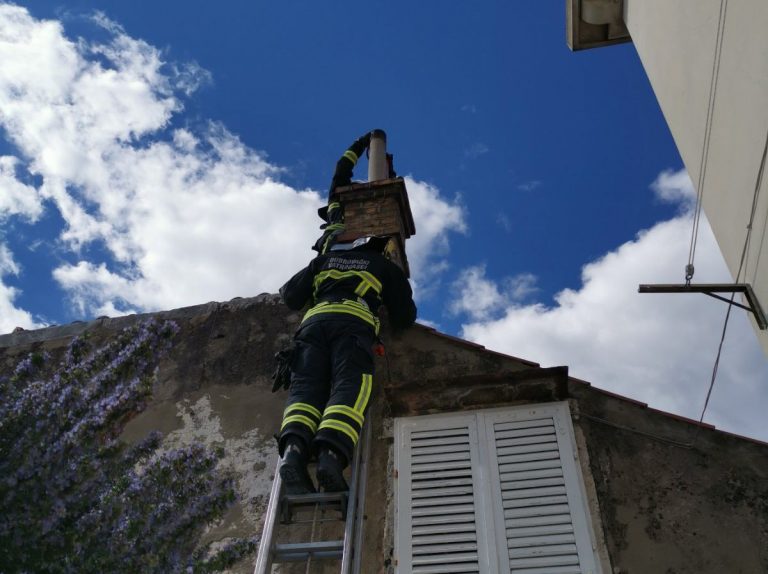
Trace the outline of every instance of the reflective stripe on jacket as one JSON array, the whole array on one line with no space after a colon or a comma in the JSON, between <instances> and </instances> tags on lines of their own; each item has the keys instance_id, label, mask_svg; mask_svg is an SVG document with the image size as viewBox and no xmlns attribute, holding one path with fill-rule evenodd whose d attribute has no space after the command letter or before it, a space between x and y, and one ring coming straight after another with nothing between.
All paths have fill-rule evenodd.
<instances>
[{"instance_id":1,"label":"reflective stripe on jacket","mask_svg":"<svg viewBox=\"0 0 768 574\"><path fill-rule=\"evenodd\" d=\"M341 313L361 319L378 330L378 310L382 304L387 307L392 325L397 328L405 328L415 321L416 311L409 282L401 269L378 252L366 249L328 253L319 255L287 282L279 291L283 299L290 309L299 310L310 304L303 321L325 318L334 313Z\"/></svg>"}]
</instances>

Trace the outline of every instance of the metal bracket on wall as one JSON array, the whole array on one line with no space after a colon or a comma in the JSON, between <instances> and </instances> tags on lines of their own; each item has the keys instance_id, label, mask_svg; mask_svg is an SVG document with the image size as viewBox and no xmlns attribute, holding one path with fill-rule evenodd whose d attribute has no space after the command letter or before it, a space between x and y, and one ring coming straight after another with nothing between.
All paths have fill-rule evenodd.
<instances>
[{"instance_id":1,"label":"metal bracket on wall","mask_svg":"<svg viewBox=\"0 0 768 574\"><path fill-rule=\"evenodd\" d=\"M638 289L639 293L702 293L748 311L752 313L760 330L768 329L768 320L750 284L641 284ZM748 305L741 304L716 294L717 293L742 293Z\"/></svg>"}]
</instances>

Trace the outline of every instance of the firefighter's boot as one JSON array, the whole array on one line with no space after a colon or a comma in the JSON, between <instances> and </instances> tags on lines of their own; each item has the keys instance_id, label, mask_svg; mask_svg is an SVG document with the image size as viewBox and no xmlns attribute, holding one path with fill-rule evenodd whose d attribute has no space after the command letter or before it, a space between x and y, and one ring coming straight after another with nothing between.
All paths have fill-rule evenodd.
<instances>
[{"instance_id":1,"label":"firefighter's boot","mask_svg":"<svg viewBox=\"0 0 768 574\"><path fill-rule=\"evenodd\" d=\"M301 440L289 440L285 448L283 456L283 463L280 468L280 475L283 482L286 494L307 494L317 492L307 470L308 454L308 450Z\"/></svg>"},{"instance_id":2,"label":"firefighter's boot","mask_svg":"<svg viewBox=\"0 0 768 574\"><path fill-rule=\"evenodd\" d=\"M328 448L324 448L319 451L316 473L318 485L324 492L343 492L348 490L348 486L343 475L343 470L346 465L341 455Z\"/></svg>"}]
</instances>

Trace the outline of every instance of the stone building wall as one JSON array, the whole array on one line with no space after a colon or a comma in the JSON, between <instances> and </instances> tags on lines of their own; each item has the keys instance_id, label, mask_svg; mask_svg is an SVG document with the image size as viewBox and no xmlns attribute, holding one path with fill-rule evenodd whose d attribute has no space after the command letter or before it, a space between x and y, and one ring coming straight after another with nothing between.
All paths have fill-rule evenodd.
<instances>
[{"instance_id":1,"label":"stone building wall","mask_svg":"<svg viewBox=\"0 0 768 574\"><path fill-rule=\"evenodd\" d=\"M591 387L588 383L569 378L565 367L543 369L531 362L502 355L418 325L399 335L384 331L387 357L378 359L371 413L373 428L364 541L366 574L393 571L392 553L393 519L393 421L395 417L539 402L568 401L571 409L582 470L592 496L593 522L613 574L747 573L768 572L768 445L702 427ZM285 308L273 294L154 314L160 319L173 319L181 326L174 348L161 365L153 401L126 429L125 439L136 440L155 429L163 431L167 448L195 441L226 449L223 464L235 469L240 500L222 523L207 534L211 538L258 535L274 472L275 458L273 433L279 428L285 393L270 393L273 356L292 336L301 315ZM0 366L6 369L31 350L63 351L71 337L87 329L98 342L143 316L130 316L0 336ZM253 572L250 562L234 570L239 573Z\"/></svg>"}]
</instances>

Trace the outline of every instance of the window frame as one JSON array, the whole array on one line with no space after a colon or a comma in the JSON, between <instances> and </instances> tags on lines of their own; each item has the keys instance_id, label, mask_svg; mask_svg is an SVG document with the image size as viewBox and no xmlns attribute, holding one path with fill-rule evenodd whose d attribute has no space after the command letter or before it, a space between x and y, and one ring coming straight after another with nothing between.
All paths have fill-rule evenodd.
<instances>
[{"instance_id":1,"label":"window frame","mask_svg":"<svg viewBox=\"0 0 768 574\"><path fill-rule=\"evenodd\" d=\"M410 438L414 432L447 428L454 424L466 424L473 439L471 443L476 534L478 542L478 562L483 573L494 574L510 572L505 522L501 505L501 486L494 424L501 422L521 422L550 417L554 424L558 452L565 485L568 508L573 528L581 572L585 574L598 574L602 572L588 499L573 428L568 401L541 403L396 418L394 422L395 437L394 464L396 479L394 513L396 573L410 574L412 570L411 503Z\"/></svg>"}]
</instances>

